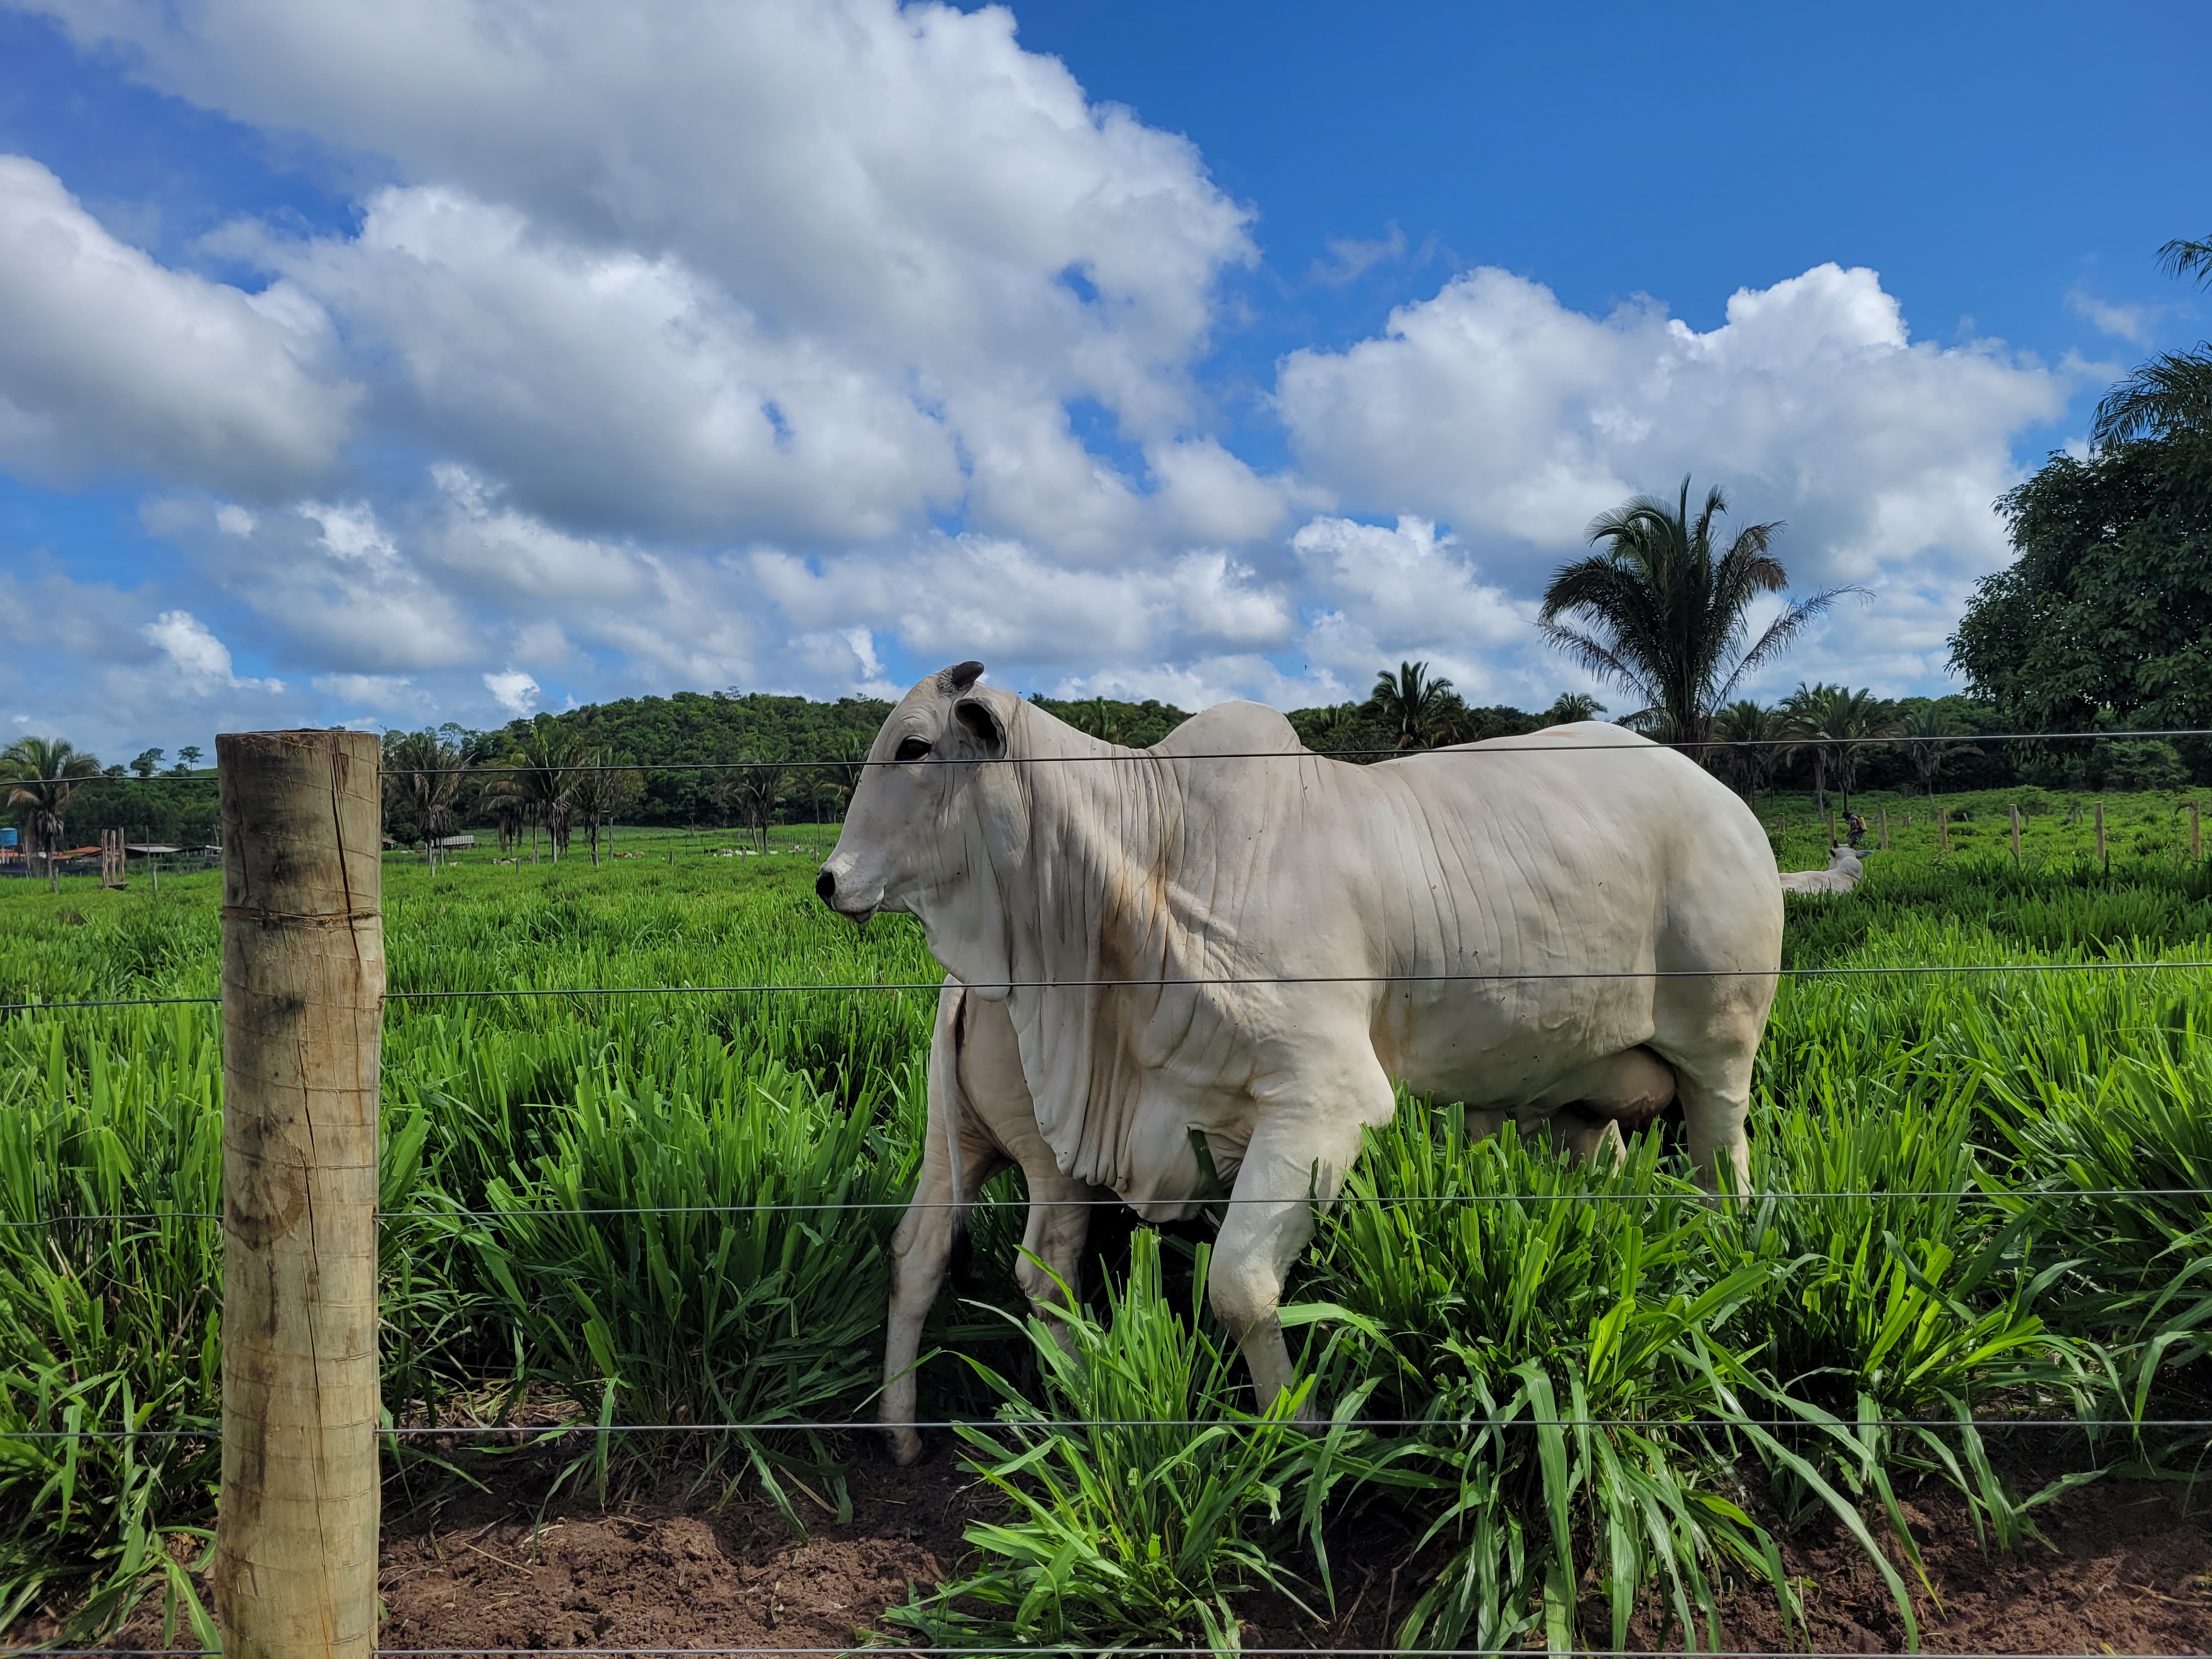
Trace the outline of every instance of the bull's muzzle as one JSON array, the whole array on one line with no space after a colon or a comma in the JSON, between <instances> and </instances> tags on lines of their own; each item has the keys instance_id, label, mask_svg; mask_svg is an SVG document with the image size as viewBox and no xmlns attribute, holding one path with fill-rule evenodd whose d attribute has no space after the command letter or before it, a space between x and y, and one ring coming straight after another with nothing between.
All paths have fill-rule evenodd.
<instances>
[{"instance_id":1,"label":"bull's muzzle","mask_svg":"<svg viewBox=\"0 0 2212 1659\"><path fill-rule=\"evenodd\" d=\"M866 890L870 885L865 879L856 878L851 870L846 870L842 882L832 863L826 863L819 869L816 884L817 895L835 911L865 925L879 906L881 899L881 883L875 884L872 891Z\"/></svg>"}]
</instances>

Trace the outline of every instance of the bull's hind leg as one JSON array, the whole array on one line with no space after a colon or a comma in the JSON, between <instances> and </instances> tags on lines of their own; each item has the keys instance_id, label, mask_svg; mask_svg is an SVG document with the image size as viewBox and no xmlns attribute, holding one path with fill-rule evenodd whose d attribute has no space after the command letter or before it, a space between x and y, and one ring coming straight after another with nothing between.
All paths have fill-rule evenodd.
<instances>
[{"instance_id":1,"label":"bull's hind leg","mask_svg":"<svg viewBox=\"0 0 2212 1659\"><path fill-rule=\"evenodd\" d=\"M1365 1073L1335 1079L1296 1102L1262 1102L1257 1125L1237 1174L1212 1258L1209 1291L1213 1309L1238 1341L1251 1372L1257 1401L1263 1409L1290 1383L1293 1372L1279 1314L1284 1277L1315 1234L1314 1199L1334 1200L1359 1150L1362 1127L1388 1124L1395 1109L1391 1085L1378 1065Z\"/></svg>"},{"instance_id":2,"label":"bull's hind leg","mask_svg":"<svg viewBox=\"0 0 2212 1659\"><path fill-rule=\"evenodd\" d=\"M1758 1040L1765 1021L1763 1001L1753 1018L1739 1011L1723 1010L1686 1032L1668 1032L1664 1023L1650 1046L1660 1051L1675 1070L1686 1140L1697 1180L1710 1190L1749 1191L1750 1170L1747 1131L1750 1092ZM1723 1162L1729 1168L1725 1177L1719 1171Z\"/></svg>"}]
</instances>

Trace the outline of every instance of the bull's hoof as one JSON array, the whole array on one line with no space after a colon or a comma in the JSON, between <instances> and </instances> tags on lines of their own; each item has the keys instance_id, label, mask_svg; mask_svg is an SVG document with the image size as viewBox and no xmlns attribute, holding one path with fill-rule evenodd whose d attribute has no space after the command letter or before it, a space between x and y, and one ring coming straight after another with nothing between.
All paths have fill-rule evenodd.
<instances>
[{"instance_id":1,"label":"bull's hoof","mask_svg":"<svg viewBox=\"0 0 2212 1659\"><path fill-rule=\"evenodd\" d=\"M908 1427L896 1427L885 1430L892 1461L900 1468L910 1467L920 1458L923 1447L923 1443L918 1432Z\"/></svg>"}]
</instances>

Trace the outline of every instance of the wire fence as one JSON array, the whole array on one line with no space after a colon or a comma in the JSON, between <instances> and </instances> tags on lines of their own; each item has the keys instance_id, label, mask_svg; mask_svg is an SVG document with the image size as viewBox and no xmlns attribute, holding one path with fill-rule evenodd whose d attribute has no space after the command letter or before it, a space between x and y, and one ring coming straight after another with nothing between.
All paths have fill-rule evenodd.
<instances>
[{"instance_id":1,"label":"wire fence","mask_svg":"<svg viewBox=\"0 0 2212 1659\"><path fill-rule=\"evenodd\" d=\"M1952 1418L1499 1416L1451 1418L1353 1418L1304 1424L1283 1417L1054 1419L1041 1417L944 1418L897 1425L851 1419L720 1422L385 1425L375 1431L385 1440L501 1440L533 1442L584 1437L877 1433L887 1427L984 1433L1137 1429L1470 1431L1550 1429L1727 1431L1747 1427L1848 1435L1869 1431L2195 1431L2212 1429L2211 1418L1963 1415ZM1279 985L1417 985L1748 977L1795 979L1963 975L2205 971L2212 960L2061 963L1909 963L1883 966L1593 969L1530 972L1201 976L1013 981L1009 989L1066 991ZM686 995L748 996L859 993L936 993L939 981L403 989L386 993L386 1003ZM815 1212L975 1208L972 1202L839 1201L732 1205L421 1210L380 1212L381 1225ZM2061 1202L2212 1199L2212 1188L2142 1187L2057 1190L1780 1191L1745 1194L1750 1201L1943 1200L2021 1207ZM830 1655L853 1651L851 1647L385 1648L375 1651L398 1659L465 1659L465 1656ZM1333 1204L1707 1202L1711 1195L1686 1187L1677 1191L1338 1195ZM562 765L558 772L727 772L793 769L847 769L894 763L834 758ZM1011 757L1018 763L1382 758L1401 751L1353 749L1326 756L1277 750ZM220 1441L216 1425L137 1429L0 1429L0 1441ZM221 1221L215 1211L146 1211L5 1218L8 1229ZM1981 733L1913 741L1927 745L2209 737L2212 731L2181 728L2138 732ZM219 1004L219 997L153 996L0 1002L0 1014ZM931 1649L933 1653L1015 1656L1048 1652L1198 1656L1213 1648L1053 1645ZM1513 742L1427 751L1431 754L1590 753L1651 748L1639 738L1617 743ZM387 769L386 776L512 776L549 769L508 765ZM1245 1648L1244 1653L1469 1654L1496 1649ZM1800 739L1799 750L1894 745L1899 738ZM83 783L205 784L213 777L84 779ZM1702 751L1778 745L1727 740L1665 746ZM1223 1196L1191 1200L1206 1207L1286 1200ZM141 1649L35 1650L88 1659ZM1065 1207L1121 1207L1119 1197L1068 1200ZM1782 1656L1743 1650L1713 1659L1783 1659ZM1620 1650L1605 1659L1657 1659L1650 1650ZM957 765L975 763L931 757L902 764ZM166 1649L173 1654L212 1654L213 1650Z\"/></svg>"}]
</instances>

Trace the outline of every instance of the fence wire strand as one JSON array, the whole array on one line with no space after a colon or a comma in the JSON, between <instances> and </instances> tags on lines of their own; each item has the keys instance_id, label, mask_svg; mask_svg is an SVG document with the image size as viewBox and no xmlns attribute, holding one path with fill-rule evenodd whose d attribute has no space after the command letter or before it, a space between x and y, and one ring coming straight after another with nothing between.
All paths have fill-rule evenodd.
<instances>
[{"instance_id":1,"label":"fence wire strand","mask_svg":"<svg viewBox=\"0 0 2212 1659\"><path fill-rule=\"evenodd\" d=\"M2029 973L2201 971L2212 969L2212 960L2180 959L2076 963L1953 963L1677 969L1588 969L1486 974L1389 974L1133 978L1006 981L1006 989L1163 989L1180 988L1290 985L1418 984L1698 979L1725 977L1799 979ZM806 994L849 992L936 994L944 986L941 981L882 981L848 982L769 982L707 986L532 987L482 989L438 988L387 990L384 1002L637 996ZM54 1012L131 1006L220 1006L220 996L62 1000L0 1003L0 1014Z\"/></svg>"},{"instance_id":2,"label":"fence wire strand","mask_svg":"<svg viewBox=\"0 0 2212 1659\"><path fill-rule=\"evenodd\" d=\"M1030 1199L1010 1197L963 1200L792 1200L750 1204L426 1209L377 1212L380 1225L399 1226L424 1222L497 1222L574 1218L633 1218L650 1216L735 1215L973 1209L1027 1206ZM1778 1202L1949 1200L2026 1206L2040 1203L2212 1198L2212 1188L2170 1188L2050 1189L1777 1189L1729 1194L1747 1206ZM1325 1206L1629 1202L1707 1204L1720 1194L1686 1188L1658 1191L1504 1192L1392 1194L1344 1193L1315 1201ZM61 1212L47 1216L0 1219L0 1229L222 1220L221 1212L156 1211L130 1212ZM1206 1209L1246 1204L1281 1204L1299 1199L1224 1196L1131 1202L1117 1198L1050 1200L1049 1208L1134 1208L1149 1202L1190 1203Z\"/></svg>"},{"instance_id":3,"label":"fence wire strand","mask_svg":"<svg viewBox=\"0 0 2212 1659\"><path fill-rule=\"evenodd\" d=\"M577 1659L722 1659L863 1656L927 1656L927 1659L1050 1659L1054 1656L1091 1656L1094 1659L1215 1659L1226 1650L1220 1647L1054 1644L1041 1646L938 1646L890 1641L872 1647L850 1643L835 1646L609 1646L544 1648L490 1646L374 1648L375 1659L545 1659L550 1656L573 1656ZM1519 1659L1544 1650L1523 1648L1291 1647L1238 1645L1234 1653L1279 1659ZM1701 1659L1930 1659L1927 1651L1904 1653L1830 1650L1607 1650L1576 1648L1579 1659L1682 1659L1686 1650ZM0 1659L218 1659L222 1650L194 1648L76 1648L0 1646ZM2023 1659L2018 1652L1945 1652L1942 1659ZM2113 1659L2112 1653L2036 1653L2028 1659ZM2167 1659L2165 1656L2138 1654L2123 1659Z\"/></svg>"},{"instance_id":4,"label":"fence wire strand","mask_svg":"<svg viewBox=\"0 0 2212 1659\"><path fill-rule=\"evenodd\" d=\"M935 1431L1064 1431L1118 1428L1278 1431L1316 1435L1350 1430L1576 1428L1646 1430L1809 1429L1832 1434L1872 1428L1932 1431L2212 1430L2212 1419L2013 1418L1809 1418L1805 1416L1664 1418L1537 1417L1534 1416L1298 1420L1256 1415L1233 1418L1064 1419L1041 1418L948 1419L889 1423L873 1419L769 1420L750 1422L599 1423L580 1420L538 1424L480 1424L380 1425L373 1433L384 1439L477 1438L501 1436L548 1441L574 1436L842 1433L871 1434L894 1428ZM157 1439L216 1442L222 1438L219 1425L170 1428L46 1430L0 1428L0 1440L67 1443Z\"/></svg>"}]
</instances>

